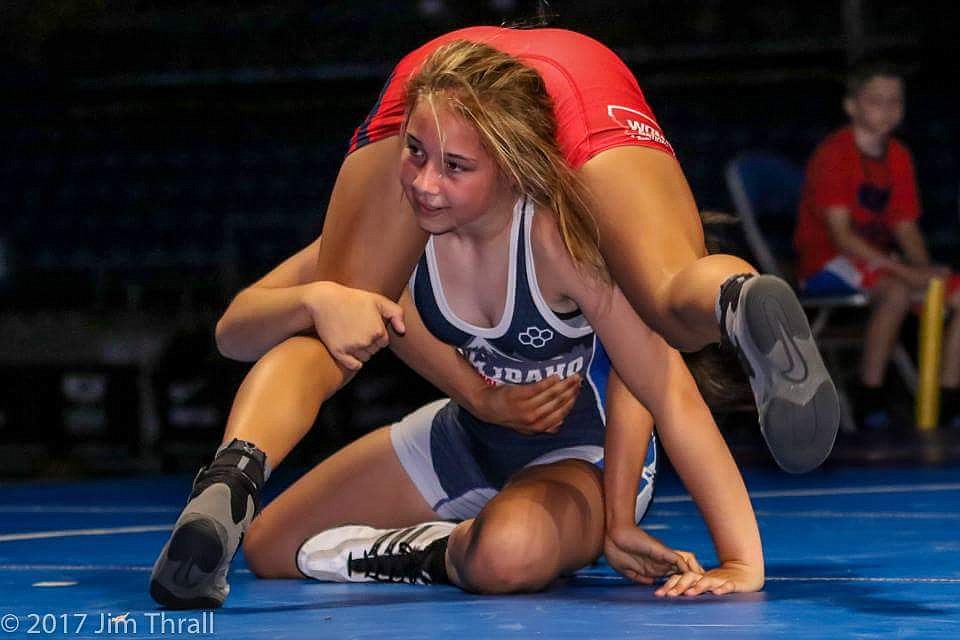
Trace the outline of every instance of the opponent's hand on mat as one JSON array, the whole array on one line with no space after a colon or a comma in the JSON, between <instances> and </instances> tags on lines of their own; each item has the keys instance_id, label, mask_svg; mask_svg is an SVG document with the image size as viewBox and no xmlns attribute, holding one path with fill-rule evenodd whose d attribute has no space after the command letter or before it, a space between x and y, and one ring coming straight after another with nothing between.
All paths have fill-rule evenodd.
<instances>
[{"instance_id":1,"label":"opponent's hand on mat","mask_svg":"<svg viewBox=\"0 0 960 640\"><path fill-rule=\"evenodd\" d=\"M558 376L551 376L535 383L520 385L505 384L487 387L480 393L474 413L481 420L506 427L526 435L535 435L545 433L556 433L574 404L579 393L581 380L578 373L562 379Z\"/></svg>"},{"instance_id":2,"label":"opponent's hand on mat","mask_svg":"<svg viewBox=\"0 0 960 640\"><path fill-rule=\"evenodd\" d=\"M671 549L639 527L628 525L608 530L605 537L604 552L608 562L618 573L640 583L650 585L657 579L666 576L701 575L705 572L693 553Z\"/></svg>"},{"instance_id":3,"label":"opponent's hand on mat","mask_svg":"<svg viewBox=\"0 0 960 640\"><path fill-rule=\"evenodd\" d=\"M697 596L707 592L717 595L722 595L735 592L748 592L757 591L763 587L764 580L763 571L740 562L727 562L717 568L711 570L698 577L691 574L671 576L654 594L664 596Z\"/></svg>"},{"instance_id":4,"label":"opponent's hand on mat","mask_svg":"<svg viewBox=\"0 0 960 640\"><path fill-rule=\"evenodd\" d=\"M306 285L303 304L311 315L318 336L336 360L344 367L350 370L359 370L366 361L389 343L388 322L399 335L406 332L401 306L380 295L362 290L345 287L334 282L320 281Z\"/></svg>"}]
</instances>

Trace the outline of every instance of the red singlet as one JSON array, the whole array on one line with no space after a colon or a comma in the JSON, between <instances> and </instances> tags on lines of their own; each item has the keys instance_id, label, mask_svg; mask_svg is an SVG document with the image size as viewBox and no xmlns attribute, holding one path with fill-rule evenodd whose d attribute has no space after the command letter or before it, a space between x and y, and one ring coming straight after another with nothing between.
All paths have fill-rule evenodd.
<instances>
[{"instance_id":1,"label":"red singlet","mask_svg":"<svg viewBox=\"0 0 960 640\"><path fill-rule=\"evenodd\" d=\"M377 102L366 119L356 130L350 142L349 153L370 143L399 134L404 118L404 94L407 81L430 54L444 44L457 38L484 43L517 58L540 74L553 101L558 127L559 145L571 167L578 168L595 155L612 147L634 145L656 148L673 155L673 150L663 134L632 73L615 54L599 42L579 33L557 29L515 29L496 27L471 27L446 34L431 41L404 57L393 70Z\"/></svg>"}]
</instances>

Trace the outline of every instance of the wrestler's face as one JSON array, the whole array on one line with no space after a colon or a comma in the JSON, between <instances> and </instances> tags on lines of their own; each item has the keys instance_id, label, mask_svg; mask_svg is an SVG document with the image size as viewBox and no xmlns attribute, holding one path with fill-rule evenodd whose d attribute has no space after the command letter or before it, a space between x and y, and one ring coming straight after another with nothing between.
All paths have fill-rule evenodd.
<instances>
[{"instance_id":1,"label":"wrestler's face","mask_svg":"<svg viewBox=\"0 0 960 640\"><path fill-rule=\"evenodd\" d=\"M449 108L444 97L435 95L432 106L426 98L420 100L411 113L407 125L400 165L400 179L405 194L412 206L418 223L426 232L437 234L493 223L490 217L512 209L514 196L492 157L482 146L479 134L473 126Z\"/></svg>"},{"instance_id":2,"label":"wrestler's face","mask_svg":"<svg viewBox=\"0 0 960 640\"><path fill-rule=\"evenodd\" d=\"M904 114L904 97L902 81L898 77L878 75L872 78L862 86L855 96L846 98L844 106L854 125L873 135L884 137L890 135L902 121Z\"/></svg>"}]
</instances>

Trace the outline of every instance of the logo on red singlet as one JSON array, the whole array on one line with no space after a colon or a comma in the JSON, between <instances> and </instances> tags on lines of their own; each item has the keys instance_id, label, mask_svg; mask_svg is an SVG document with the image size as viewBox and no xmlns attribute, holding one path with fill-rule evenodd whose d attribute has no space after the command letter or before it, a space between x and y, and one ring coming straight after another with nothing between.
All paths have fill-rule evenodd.
<instances>
[{"instance_id":1,"label":"logo on red singlet","mask_svg":"<svg viewBox=\"0 0 960 640\"><path fill-rule=\"evenodd\" d=\"M665 138L656 122L649 116L633 109L617 105L608 105L608 114L612 120L625 129L625 134L629 137L643 142L651 141L662 145L672 150L672 146Z\"/></svg>"}]
</instances>

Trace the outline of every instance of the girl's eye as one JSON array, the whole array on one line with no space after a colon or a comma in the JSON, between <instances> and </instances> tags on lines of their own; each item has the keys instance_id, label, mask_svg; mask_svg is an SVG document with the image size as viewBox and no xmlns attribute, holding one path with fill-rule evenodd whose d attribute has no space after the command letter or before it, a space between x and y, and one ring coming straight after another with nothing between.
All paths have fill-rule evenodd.
<instances>
[{"instance_id":1,"label":"girl's eye","mask_svg":"<svg viewBox=\"0 0 960 640\"><path fill-rule=\"evenodd\" d=\"M445 165L447 169L453 172L458 172L462 170L462 168L457 162L453 161L446 161Z\"/></svg>"},{"instance_id":2,"label":"girl's eye","mask_svg":"<svg viewBox=\"0 0 960 640\"><path fill-rule=\"evenodd\" d=\"M412 144L408 144L407 149L411 156L415 157L419 157L422 155L422 151L419 148Z\"/></svg>"}]
</instances>

